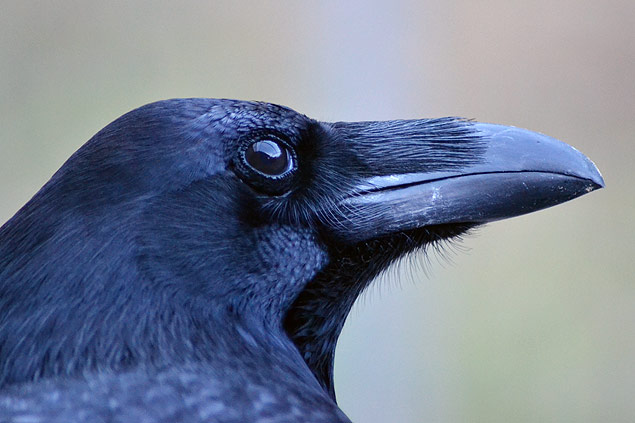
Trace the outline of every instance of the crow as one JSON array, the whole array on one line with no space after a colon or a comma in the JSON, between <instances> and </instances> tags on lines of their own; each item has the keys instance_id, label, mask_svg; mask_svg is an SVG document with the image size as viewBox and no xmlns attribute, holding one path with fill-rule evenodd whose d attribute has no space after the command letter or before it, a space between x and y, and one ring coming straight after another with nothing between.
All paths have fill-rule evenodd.
<instances>
[{"instance_id":1,"label":"crow","mask_svg":"<svg viewBox=\"0 0 635 423\"><path fill-rule=\"evenodd\" d=\"M336 342L352 304L374 278L400 257L465 233L475 226L556 205L605 186L596 166L579 151L553 138L518 128L476 122L459 118L327 123L313 120L288 108L268 103L210 99L171 99L150 104L127 113L104 128L68 159L39 192L0 229L0 422L349 422L336 403L333 381L333 364Z\"/></svg>"}]
</instances>

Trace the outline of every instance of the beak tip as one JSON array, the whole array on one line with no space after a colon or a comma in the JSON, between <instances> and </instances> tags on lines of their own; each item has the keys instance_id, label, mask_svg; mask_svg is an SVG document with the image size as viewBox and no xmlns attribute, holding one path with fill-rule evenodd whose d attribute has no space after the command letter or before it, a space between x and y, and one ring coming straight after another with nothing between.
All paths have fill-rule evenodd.
<instances>
[{"instance_id":1,"label":"beak tip","mask_svg":"<svg viewBox=\"0 0 635 423\"><path fill-rule=\"evenodd\" d=\"M587 193L605 187L605 182L597 166L585 155L575 148L563 142L543 134L516 127L476 122L472 125L486 139L490 140L490 148L493 152L492 157L499 155L504 158L513 157L521 147L526 149L516 163L521 167L513 170L541 170L568 175L588 181Z\"/></svg>"},{"instance_id":2,"label":"beak tip","mask_svg":"<svg viewBox=\"0 0 635 423\"><path fill-rule=\"evenodd\" d=\"M594 182L593 190L595 190L605 188L605 182L602 176L598 171L597 175L592 179L593 184Z\"/></svg>"},{"instance_id":3,"label":"beak tip","mask_svg":"<svg viewBox=\"0 0 635 423\"><path fill-rule=\"evenodd\" d=\"M594 165L595 170L595 174L593 176L592 180L596 185L593 189L598 189L605 188L605 182L603 177L601 173L598 168Z\"/></svg>"},{"instance_id":4,"label":"beak tip","mask_svg":"<svg viewBox=\"0 0 635 423\"><path fill-rule=\"evenodd\" d=\"M589 158L585 156L581 153L578 153L583 156L587 164L586 174L579 176L582 176L590 182L589 188L587 188L587 193L595 190L601 189L605 187L605 182L603 177L600 171L596 165Z\"/></svg>"}]
</instances>

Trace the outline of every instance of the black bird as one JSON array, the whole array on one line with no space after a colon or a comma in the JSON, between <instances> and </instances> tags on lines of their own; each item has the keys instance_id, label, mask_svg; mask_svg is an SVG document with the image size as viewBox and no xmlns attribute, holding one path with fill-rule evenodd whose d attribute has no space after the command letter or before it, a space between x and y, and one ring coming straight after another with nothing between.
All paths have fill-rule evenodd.
<instances>
[{"instance_id":1,"label":"black bird","mask_svg":"<svg viewBox=\"0 0 635 423\"><path fill-rule=\"evenodd\" d=\"M368 284L395 259L433 243L458 236L479 224L531 212L566 201L604 186L595 165L574 148L549 137L521 129L452 118L345 123L321 123L283 107L265 103L204 99L176 99L149 104L118 118L81 147L22 209L0 229L0 422L349 422L336 405L333 384L333 361L336 342L351 306Z\"/></svg>"}]
</instances>

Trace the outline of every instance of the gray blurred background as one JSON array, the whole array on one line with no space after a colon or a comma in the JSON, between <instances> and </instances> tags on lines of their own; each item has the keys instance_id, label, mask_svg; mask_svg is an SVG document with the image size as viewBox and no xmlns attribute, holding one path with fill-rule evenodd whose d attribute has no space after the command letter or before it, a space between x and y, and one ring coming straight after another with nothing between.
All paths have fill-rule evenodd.
<instances>
[{"instance_id":1,"label":"gray blurred background","mask_svg":"<svg viewBox=\"0 0 635 423\"><path fill-rule=\"evenodd\" d=\"M633 163L635 150L635 8L634 0L442 1L274 1L135 1L5 1L0 2L0 223L11 217L79 146L106 124L132 108L162 98L199 96L262 100L283 104L320 120L365 120L459 115L482 121L519 126L542 132L572 144L592 158L604 174L607 188L563 205L482 228L440 259L438 253L416 258L423 266L410 266L405 262L376 283L353 310L341 339L336 356L336 388L341 407L355 422L635 422L635 196Z\"/></svg>"}]
</instances>

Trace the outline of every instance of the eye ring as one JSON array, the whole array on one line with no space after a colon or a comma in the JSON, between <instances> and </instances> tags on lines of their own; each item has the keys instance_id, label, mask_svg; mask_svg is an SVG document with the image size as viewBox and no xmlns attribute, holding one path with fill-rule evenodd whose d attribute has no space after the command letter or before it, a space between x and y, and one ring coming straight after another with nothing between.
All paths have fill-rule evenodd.
<instances>
[{"instance_id":1,"label":"eye ring","mask_svg":"<svg viewBox=\"0 0 635 423\"><path fill-rule=\"evenodd\" d=\"M247 184L257 191L270 195L283 195L290 190L298 167L298 161L296 152L292 145L285 136L275 131L265 130L251 133L242 138L237 154L233 161L235 173Z\"/></svg>"}]
</instances>

